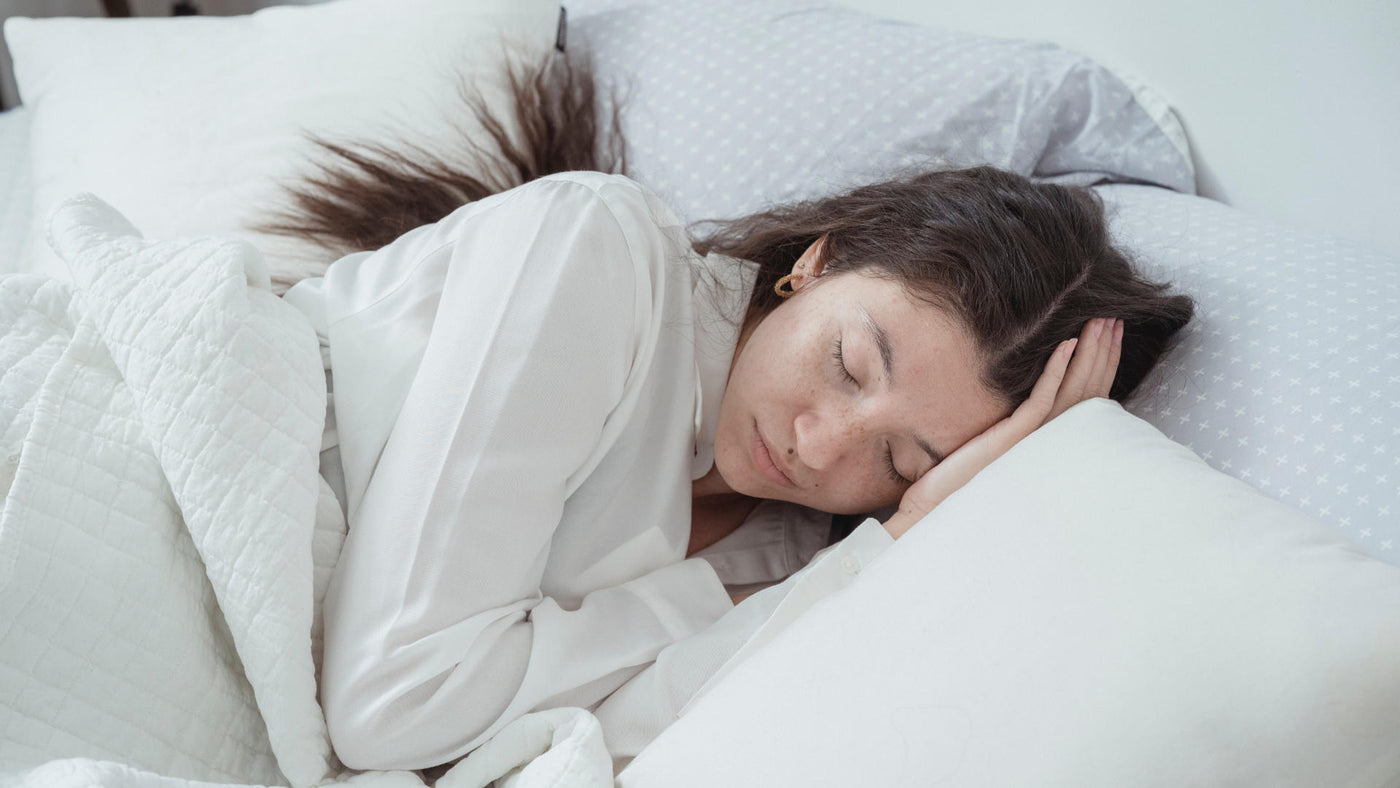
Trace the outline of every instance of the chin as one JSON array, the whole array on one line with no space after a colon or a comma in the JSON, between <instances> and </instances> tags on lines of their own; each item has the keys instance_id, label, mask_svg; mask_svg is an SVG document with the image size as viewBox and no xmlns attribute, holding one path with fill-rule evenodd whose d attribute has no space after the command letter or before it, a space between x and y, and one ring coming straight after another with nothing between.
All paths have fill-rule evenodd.
<instances>
[{"instance_id":1,"label":"chin","mask_svg":"<svg viewBox=\"0 0 1400 788\"><path fill-rule=\"evenodd\" d=\"M740 462L732 461L732 454L728 443L722 443L717 441L714 448L714 464L724 482L733 492L752 497L765 497L762 493L758 493L753 490L752 480L745 473L748 468Z\"/></svg>"},{"instance_id":2,"label":"chin","mask_svg":"<svg viewBox=\"0 0 1400 788\"><path fill-rule=\"evenodd\" d=\"M723 452L716 446L715 463L726 485L734 492L748 497L766 500L782 500L797 503L801 502L792 500L793 494L801 494L797 491L779 487L747 463L747 456L735 457Z\"/></svg>"}]
</instances>

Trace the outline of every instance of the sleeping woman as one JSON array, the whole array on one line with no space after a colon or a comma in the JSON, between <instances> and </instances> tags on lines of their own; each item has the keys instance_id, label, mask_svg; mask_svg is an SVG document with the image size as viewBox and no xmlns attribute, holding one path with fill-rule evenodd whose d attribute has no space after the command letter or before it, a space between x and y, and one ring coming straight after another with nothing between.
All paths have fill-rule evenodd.
<instances>
[{"instance_id":1,"label":"sleeping woman","mask_svg":"<svg viewBox=\"0 0 1400 788\"><path fill-rule=\"evenodd\" d=\"M614 757L626 760L674 720L733 657L851 578L955 490L1043 423L1089 397L1127 398L1192 314L1192 301L1138 275L1110 240L1099 201L1089 190L1041 183L990 168L924 172L719 223L694 238L655 194L624 175L575 170L605 169L587 70L560 78L547 68L516 82L519 116L541 119L525 144L495 125L519 186L391 151L327 145L340 161L301 188L303 210L282 227L358 249L285 295L317 324L334 384L322 473L337 486L350 527L326 600L321 697L336 752L350 768L415 769L451 762L528 711L570 705L594 711ZM846 537L827 547L831 516L874 513ZM389 205L402 212L371 228Z\"/></svg>"}]
</instances>

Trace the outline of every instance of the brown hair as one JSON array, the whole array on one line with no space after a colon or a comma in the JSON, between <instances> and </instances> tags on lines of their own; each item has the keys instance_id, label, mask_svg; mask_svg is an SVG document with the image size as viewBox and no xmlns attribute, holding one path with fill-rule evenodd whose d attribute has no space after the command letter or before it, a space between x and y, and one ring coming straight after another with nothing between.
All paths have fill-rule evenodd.
<instances>
[{"instance_id":1,"label":"brown hair","mask_svg":"<svg viewBox=\"0 0 1400 788\"><path fill-rule=\"evenodd\" d=\"M625 173L625 148L618 127L620 100L602 101L587 56L551 54L528 62L507 51L500 68L513 102L505 117L472 80L462 78L457 93L468 114L486 134L485 139L461 133L457 150L428 149L405 139L388 142L338 141L316 136L310 138L323 156L312 172L285 186L290 207L277 210L254 229L312 241L335 256L383 247L411 229L440 220L464 204L513 188L548 174L580 170Z\"/></svg>"},{"instance_id":2,"label":"brown hair","mask_svg":"<svg viewBox=\"0 0 1400 788\"><path fill-rule=\"evenodd\" d=\"M1110 239L1101 201L1090 189L1035 182L1019 175L986 166L967 169L927 172L854 189L837 195L780 207L739 219L709 223L712 228L696 245L701 254L712 251L758 263L760 269L744 320L749 326L781 303L772 286L812 243L826 235L821 251L824 275L860 272L899 282L912 295L953 314L970 331L984 358L983 385L1013 406L1027 397L1057 344L1078 334L1086 321L1099 316L1124 319L1121 361L1110 394L1119 401L1129 396L1155 364L1174 334L1191 319L1194 307L1189 296L1167 294L1167 285L1144 279Z\"/></svg>"},{"instance_id":3,"label":"brown hair","mask_svg":"<svg viewBox=\"0 0 1400 788\"><path fill-rule=\"evenodd\" d=\"M959 316L983 352L983 385L1013 405L1027 397L1053 349L1095 316L1124 319L1123 353L1110 396L1121 401L1134 391L1193 313L1193 301L1139 275L1123 252L1111 243L1101 202L1090 189L1040 183L991 167L970 169L924 172L727 221L709 223L694 246L701 253L716 252L758 263L760 272L744 318L746 326L760 319L780 303L771 286L818 237L829 236L822 248L826 275L857 271L896 280L915 296ZM507 57L507 78L515 102L504 122L480 93L464 83L461 100L491 138L485 145L463 138L461 151L430 151L405 142L384 144L317 142L331 158L290 188L294 208L270 219L261 229L313 240L335 254L380 248L414 227L436 221L462 205L551 173L575 170L626 171L625 148L619 127L619 99L599 96L590 62L572 54L528 64Z\"/></svg>"}]
</instances>

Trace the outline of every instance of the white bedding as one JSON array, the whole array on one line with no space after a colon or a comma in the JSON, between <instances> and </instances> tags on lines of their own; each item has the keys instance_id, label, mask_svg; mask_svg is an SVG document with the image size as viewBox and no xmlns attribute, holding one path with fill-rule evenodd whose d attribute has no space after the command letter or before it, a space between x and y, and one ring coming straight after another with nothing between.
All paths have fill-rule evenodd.
<instances>
[{"instance_id":1,"label":"white bedding","mask_svg":"<svg viewBox=\"0 0 1400 788\"><path fill-rule=\"evenodd\" d=\"M322 785L348 777L332 754L316 695L317 608L345 532L344 516L316 470L325 404L324 375L315 334L300 313L271 294L261 255L245 244L215 240L147 243L117 212L89 195L66 202L53 216L49 239L74 270L76 286L33 275L0 278L0 358L6 371L0 419L7 462L0 486L5 495L0 520L0 656L0 695L15 700L0 711L0 784L183 786L190 780L261 784ZM479 786L549 750L517 785L611 785L611 764L592 716L578 709L563 709L522 719L453 770L445 785ZM355 784L419 784L415 773L360 775ZM21 769L63 752L119 758L122 763L73 758Z\"/></svg>"},{"instance_id":2,"label":"white bedding","mask_svg":"<svg viewBox=\"0 0 1400 788\"><path fill-rule=\"evenodd\" d=\"M121 237L124 223L95 203L79 203L60 216L54 238L79 256L78 287L31 277L0 278L0 498L0 640L0 785L119 785L146 788L233 783L421 785L417 773L346 774L331 756L315 695L317 604L344 535L338 509L315 473L324 405L322 366L310 328L268 292L260 258L242 246L205 241L151 244ZM1118 236L1149 264L1199 297L1199 317L1135 411L1217 467L1337 527L1375 558L1400 563L1400 503L1396 499L1396 298L1395 260L1276 226L1206 200L1144 186L1105 188ZM654 96L687 106L632 119L639 162L696 217L731 214L762 193L740 175L777 172L765 164L738 173L712 167L714 124L697 124L741 85L701 75L683 96L668 79ZM439 780L441 786L480 786L505 773L512 788L613 785L595 720L581 709L563 709L521 718ZM676 63L695 21L674 6L653 20L638 11L578 18L581 41L592 37L605 66L651 56ZM0 274L16 270L30 227L29 125L23 109L0 114ZM1133 161L1095 162L1086 169L1141 179L1138 167L1164 166L1140 146L1114 144L1101 150ZM1286 329L1312 331L1305 348L1267 341ZM794 150L777 129L755 132L778 156ZM813 172L797 170L778 192L813 187ZM729 52L703 52L715 70L733 68ZM1362 317L1367 346L1359 355L1350 321ZM1004 160L1031 166L1019 138ZM1164 167L1171 179L1189 183L1189 171ZM1294 299L1306 296L1313 303L1300 318ZM809 13L781 16L803 24L819 18ZM1259 318L1283 314L1282 329ZM778 61L785 50L760 50Z\"/></svg>"},{"instance_id":3,"label":"white bedding","mask_svg":"<svg viewBox=\"0 0 1400 788\"><path fill-rule=\"evenodd\" d=\"M18 461L0 481L7 493L0 521L0 621L4 621L0 691L19 702L0 710L0 785L166 788L235 784L421 786L421 775L408 772L351 774L332 757L315 694L316 606L345 529L338 506L315 472L325 398L321 362L313 333L300 314L269 293L266 268L249 246L221 241L144 242L108 207L87 197L67 204L53 219L52 239L74 268L77 287L29 275L0 279L0 362L6 371L0 447ZM443 788L496 784L516 788L589 788L613 785L612 767L595 719L581 709L557 709L520 718L438 780ZM1394 591L1394 575L1371 563L1365 576ZM33 768L35 752L62 756L64 747L88 757L59 758ZM1340 580L1318 586L1344 602L1352 588ZM55 540L77 545L77 550L53 549ZM1389 762L1378 766L1382 779L1395 771ZM1231 555L1247 548L1258 540L1240 540ZM1292 604L1311 610L1307 592Z\"/></svg>"},{"instance_id":4,"label":"white bedding","mask_svg":"<svg viewBox=\"0 0 1400 788\"><path fill-rule=\"evenodd\" d=\"M27 112L22 106L0 114L0 273L17 272L29 230L32 194L29 166L29 120Z\"/></svg>"}]
</instances>

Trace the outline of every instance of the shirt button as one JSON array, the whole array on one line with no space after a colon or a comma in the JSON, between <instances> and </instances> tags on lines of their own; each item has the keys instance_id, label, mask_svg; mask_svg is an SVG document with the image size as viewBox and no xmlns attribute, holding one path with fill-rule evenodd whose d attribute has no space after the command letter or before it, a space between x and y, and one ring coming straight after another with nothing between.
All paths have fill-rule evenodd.
<instances>
[{"instance_id":1,"label":"shirt button","mask_svg":"<svg viewBox=\"0 0 1400 788\"><path fill-rule=\"evenodd\" d=\"M857 558L850 556L842 558L841 567L844 572L849 575L857 575L860 571L861 567L860 562Z\"/></svg>"}]
</instances>

